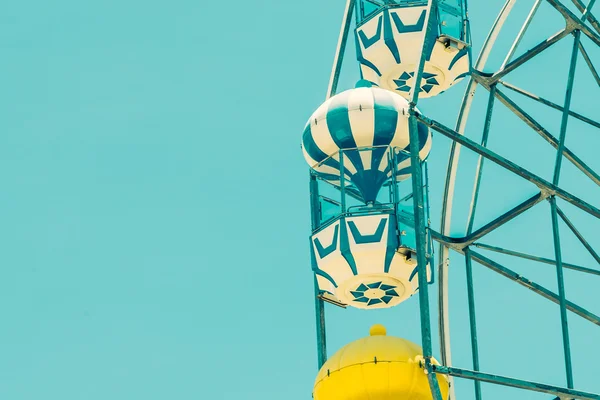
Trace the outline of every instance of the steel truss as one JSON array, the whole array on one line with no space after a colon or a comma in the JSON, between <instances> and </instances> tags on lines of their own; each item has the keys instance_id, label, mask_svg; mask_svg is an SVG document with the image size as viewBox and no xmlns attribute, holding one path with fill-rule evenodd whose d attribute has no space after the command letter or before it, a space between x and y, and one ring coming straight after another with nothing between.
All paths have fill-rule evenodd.
<instances>
[{"instance_id":1,"label":"steel truss","mask_svg":"<svg viewBox=\"0 0 600 400\"><path fill-rule=\"evenodd\" d=\"M581 15L577 16L558 0L536 0L499 70L490 74L483 71L492 48L516 0L507 0L492 27L474 67L463 98L455 130L417 112L416 108L425 58L423 52L415 78L414 91L410 94L409 115L411 166L414 201L414 226L416 231L419 286L419 299L423 353L423 369L428 376L433 399L442 400L437 381L434 377L436 373L473 380L476 400L481 400L481 382L489 383L551 394L559 398L600 399L600 395L574 389L568 325L568 311L600 326L600 317L565 298L563 269L569 269L591 275L600 275L600 270L563 262L558 221L562 220L596 261L600 264L600 256L557 204L557 198L573 205L593 217L600 219L600 209L563 189L559 185L563 157L599 186L600 176L564 145L569 116L600 129L600 122L570 110L576 64L580 54L600 88L600 76L581 40L582 35L600 48L600 24L591 11L596 0L591 0L586 4L579 0L572 0ZM559 305L567 388L479 372L479 363L472 265L473 261L519 284ZM443 199L442 218L439 232L431 230L430 235L440 246L438 267L439 309L439 333L442 355L442 365L433 365L431 323L426 267L432 261L427 253L422 167L418 152L417 122L424 123L434 131L452 140ZM552 182L540 177L486 147L496 100L501 103L557 150ZM526 91L505 81L506 76L558 42L569 36L573 37L564 103L560 105ZM479 242L488 234L545 200L550 203L555 259L544 258ZM539 192L477 229L473 229L485 159L536 185ZM464 255L467 288L473 370L460 369L452 366L449 338L448 285L449 250ZM466 232L464 237L449 236L455 182L460 152L462 147L479 154ZM478 248L555 266L558 288L557 294L472 249ZM517 57L512 59L542 1L546 2L564 17L566 27ZM555 137L505 93L501 87L562 112L559 138ZM336 93L348 36L356 6L356 0L347 0L327 93L327 99ZM489 92L487 108L481 144L463 136L475 92L479 85ZM318 296L318 288L315 282L315 306L319 368L327 358L324 303ZM316 178L311 174L310 188L312 210L317 210L319 196ZM433 31L428 12L425 44ZM312 228L317 229L320 220L313 211ZM438 0L429 0L429 9L436 6ZM455 398L452 385L449 398Z\"/></svg>"}]
</instances>

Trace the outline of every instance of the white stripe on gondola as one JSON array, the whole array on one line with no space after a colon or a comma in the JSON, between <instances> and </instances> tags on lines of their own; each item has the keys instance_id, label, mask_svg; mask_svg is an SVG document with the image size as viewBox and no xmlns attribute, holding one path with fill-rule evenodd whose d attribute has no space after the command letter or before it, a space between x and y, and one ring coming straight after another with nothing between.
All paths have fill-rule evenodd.
<instances>
[{"instance_id":1,"label":"white stripe on gondola","mask_svg":"<svg viewBox=\"0 0 600 400\"><path fill-rule=\"evenodd\" d=\"M375 131L374 102L372 91L367 88L358 88L350 92L348 99L349 120L353 132L360 132L360 135L353 135L356 143L357 147L368 147L373 146ZM359 151L363 169L368 169L371 163L371 151Z\"/></svg>"},{"instance_id":2,"label":"white stripe on gondola","mask_svg":"<svg viewBox=\"0 0 600 400\"><path fill-rule=\"evenodd\" d=\"M368 88L363 87L343 92L326 101L313 113L305 131L303 142L303 152L307 161L316 172L326 179L339 182L340 154L340 146L344 147L344 174L348 185L357 173L361 180L353 183L368 192L368 196L373 196L373 187L363 186L366 184L364 172L378 170L389 177L392 172L389 163L388 149L380 146L390 146L395 148L408 150L409 140L408 111L408 103L403 97L389 91L374 87ZM397 166L397 180L410 178L410 159L406 153L397 157L400 161ZM427 131L426 141L421 144L419 154L421 159L426 159L431 147L431 134ZM305 150L304 145L309 146L310 154ZM421 135L423 127L419 128Z\"/></svg>"}]
</instances>

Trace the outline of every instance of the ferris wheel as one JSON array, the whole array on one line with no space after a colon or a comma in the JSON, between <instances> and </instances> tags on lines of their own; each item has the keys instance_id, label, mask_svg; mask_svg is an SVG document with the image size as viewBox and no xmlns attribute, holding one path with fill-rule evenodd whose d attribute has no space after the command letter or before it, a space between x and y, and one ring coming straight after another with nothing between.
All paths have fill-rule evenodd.
<instances>
[{"instance_id":1,"label":"ferris wheel","mask_svg":"<svg viewBox=\"0 0 600 400\"><path fill-rule=\"evenodd\" d=\"M572 300L565 281L571 272L596 280L600 274L600 256L579 223L583 218L600 228L599 176L592 167L597 155L583 144L587 135L598 135L597 102L576 101L580 98L595 99L600 88L600 75L592 60L600 55L600 23L591 11L596 0L573 0L569 5L558 0L531 0L524 6L515 0L505 0L477 56L473 52L466 0L347 0L325 102L308 119L302 137L302 152L310 167L311 223L310 248L314 281L319 373L313 391L314 400L483 399L481 383L517 388L526 399L531 392L545 393L554 398L600 399L600 395L576 387L569 322L577 317L597 330L600 319L588 306ZM507 279L556 305L555 319L560 333L561 370L566 384L534 381L517 376L502 375L480 368L478 340L477 287L472 270L481 267L493 272L496 279ZM372 326L370 335L340 348L328 360L325 306L370 310L407 306L406 299L417 295L421 328L421 345L388 335L383 325ZM471 365L454 365L451 342L453 282L458 275L464 284L468 306ZM421 112L417 105L420 99L439 97L463 80L468 81L452 127L437 120L435 111ZM527 214L543 208L546 237L533 228L518 250L502 247L495 241L504 226L530 225ZM436 136L449 140L444 186L432 189L428 161ZM504 262L506 258L542 263L554 269L552 290ZM355 88L337 90L352 28L359 74ZM565 236L571 235L594 265L570 263ZM524 140L519 147L507 139L493 141L491 134L497 125ZM543 236L547 239L553 256L542 256L527 246ZM546 31L557 20L560 26L547 37L532 42L531 31ZM473 380L470 394L456 392L455 380ZM484 192L491 184L497 188L494 202ZM430 310L430 294L437 294L437 309ZM439 359L434 358L433 342L439 340ZM432 332L432 315L437 316L438 333ZM587 76L585 83L575 83L584 69ZM436 207L430 193L440 193ZM480 126L469 123L479 114ZM466 169L460 155L469 157ZM562 45L560 52L545 56ZM561 78L548 78L550 71ZM450 274L459 267L462 274ZM510 194L501 185L511 186Z\"/></svg>"}]
</instances>

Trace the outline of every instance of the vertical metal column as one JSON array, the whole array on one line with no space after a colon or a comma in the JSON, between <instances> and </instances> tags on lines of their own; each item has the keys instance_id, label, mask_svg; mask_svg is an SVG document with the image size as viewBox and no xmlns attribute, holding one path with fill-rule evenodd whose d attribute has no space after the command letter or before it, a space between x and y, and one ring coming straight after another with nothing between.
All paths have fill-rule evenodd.
<instances>
[{"instance_id":1,"label":"vertical metal column","mask_svg":"<svg viewBox=\"0 0 600 400\"><path fill-rule=\"evenodd\" d=\"M315 311L315 316L317 340L318 370L320 369L327 359L326 340L325 318L324 301L318 297L319 293L317 278L314 275L314 289ZM310 175L310 194L311 216L311 220L312 232L320 227L320 207L318 185L317 178L312 172ZM312 268L317 268L312 259Z\"/></svg>"},{"instance_id":2,"label":"vertical metal column","mask_svg":"<svg viewBox=\"0 0 600 400\"><path fill-rule=\"evenodd\" d=\"M467 286L468 303L470 327L470 336L471 342L473 367L474 371L479 371L479 359L474 296L474 290L472 272L472 261L469 246L465 250L465 255ZM467 230L466 234L469 235L472 233L479 194L484 161L483 157L480 155L478 160L471 204L468 219ZM481 141L481 145L485 147L487 145L493 112L496 90L496 84L491 86L488 102L484 127ZM475 379L474 384L476 400L481 400L481 382Z\"/></svg>"},{"instance_id":3,"label":"vertical metal column","mask_svg":"<svg viewBox=\"0 0 600 400\"><path fill-rule=\"evenodd\" d=\"M355 0L347 0L345 8L344 16L342 21L342 25L339 36L332 70L328 87L326 98L327 99L335 95L341 70L348 34L350 27L355 6Z\"/></svg>"},{"instance_id":4,"label":"vertical metal column","mask_svg":"<svg viewBox=\"0 0 600 400\"><path fill-rule=\"evenodd\" d=\"M565 295L564 278L558 220L556 199L553 194L550 199L554 246L557 271L558 290L561 320L565 365L568 388L574 388L570 344ZM561 167L568 120L577 58L580 38L580 31L575 29L573 46L563 112L558 146L553 179L553 184L558 185L560 177Z\"/></svg>"},{"instance_id":5,"label":"vertical metal column","mask_svg":"<svg viewBox=\"0 0 600 400\"><path fill-rule=\"evenodd\" d=\"M427 275L427 266L428 262L427 247L426 225L424 209L424 201L422 167L419 155L419 140L417 120L415 116L422 75L426 57L426 48L428 41L432 39L432 26L435 19L431 18L431 14L437 11L437 0L429 0L429 4L427 16L427 27L424 37L420 60L415 76L409 108L409 117L410 151L413 197L413 207L415 218L416 243L418 270L420 317L423 352L425 367L432 394L433 400L442 400L437 378L431 366L432 350L431 327Z\"/></svg>"},{"instance_id":6,"label":"vertical metal column","mask_svg":"<svg viewBox=\"0 0 600 400\"><path fill-rule=\"evenodd\" d=\"M469 310L470 331L471 347L472 351L473 371L480 371L479 361L478 344L476 323L475 308L474 292L472 272L472 261L470 251L470 247L466 247L465 250L466 274L467 282L468 306ZM476 400L481 400L481 382L475 379L474 383Z\"/></svg>"}]
</instances>

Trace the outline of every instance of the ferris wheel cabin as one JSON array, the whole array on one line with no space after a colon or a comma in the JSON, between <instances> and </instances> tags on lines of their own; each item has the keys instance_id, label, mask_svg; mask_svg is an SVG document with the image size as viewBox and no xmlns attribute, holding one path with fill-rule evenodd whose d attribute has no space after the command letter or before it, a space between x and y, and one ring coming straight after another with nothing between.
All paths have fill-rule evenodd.
<instances>
[{"instance_id":1,"label":"ferris wheel cabin","mask_svg":"<svg viewBox=\"0 0 600 400\"><path fill-rule=\"evenodd\" d=\"M418 267L416 259L416 240L409 146L408 101L398 94L376 87L362 80L355 89L348 90L331 97L314 112L306 124L302 140L302 148L306 160L311 169L311 202L313 232L310 239L312 263L319 294L323 300L339 305L365 309L386 308L394 306L409 298L418 290ZM418 123L419 157L426 160L431 147L431 133L425 125ZM428 237L428 253L432 252L431 242ZM424 189L428 186L425 176Z\"/></svg>"},{"instance_id":2,"label":"ferris wheel cabin","mask_svg":"<svg viewBox=\"0 0 600 400\"><path fill-rule=\"evenodd\" d=\"M357 27L355 31L356 49L362 77L378 86L395 92L407 98L412 88L415 74L419 64L422 48L426 53L426 61L423 72L419 97L422 98L434 96L443 92L469 74L470 70L470 38L468 21L466 17L464 0L439 0L436 8L431 13L433 31L427 43L423 46L427 25L427 16L428 2L424 0L358 0L357 5Z\"/></svg>"}]
</instances>

